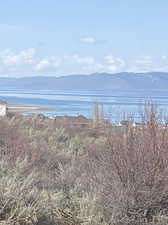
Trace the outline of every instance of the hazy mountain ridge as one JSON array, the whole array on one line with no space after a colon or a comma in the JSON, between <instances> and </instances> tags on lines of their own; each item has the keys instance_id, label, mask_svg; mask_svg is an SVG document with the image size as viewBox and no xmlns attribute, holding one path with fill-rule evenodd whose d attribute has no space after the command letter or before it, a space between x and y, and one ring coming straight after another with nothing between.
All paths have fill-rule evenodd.
<instances>
[{"instance_id":1,"label":"hazy mountain ridge","mask_svg":"<svg viewBox=\"0 0 168 225\"><path fill-rule=\"evenodd\" d=\"M102 73L97 73L89 75L75 75L56 77L39 76L35 77L10 78L0 77L0 88L34 89L38 89L67 90L111 90L115 89L120 90L136 90L134 89L141 90L167 90L168 86L168 73L160 72L138 73L130 73L125 72L121 73L114 74Z\"/></svg>"}]
</instances>

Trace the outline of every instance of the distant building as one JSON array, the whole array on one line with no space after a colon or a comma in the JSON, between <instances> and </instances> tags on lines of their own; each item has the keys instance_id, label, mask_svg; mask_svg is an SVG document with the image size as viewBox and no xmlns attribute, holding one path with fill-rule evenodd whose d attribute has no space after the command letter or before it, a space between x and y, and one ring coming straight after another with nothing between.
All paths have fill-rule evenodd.
<instances>
[{"instance_id":1,"label":"distant building","mask_svg":"<svg viewBox=\"0 0 168 225\"><path fill-rule=\"evenodd\" d=\"M7 114L7 102L5 101L0 101L0 118L2 116L6 116Z\"/></svg>"},{"instance_id":2,"label":"distant building","mask_svg":"<svg viewBox=\"0 0 168 225\"><path fill-rule=\"evenodd\" d=\"M120 121L119 125L122 126L128 126L132 124L129 120L123 120L121 121Z\"/></svg>"}]
</instances>

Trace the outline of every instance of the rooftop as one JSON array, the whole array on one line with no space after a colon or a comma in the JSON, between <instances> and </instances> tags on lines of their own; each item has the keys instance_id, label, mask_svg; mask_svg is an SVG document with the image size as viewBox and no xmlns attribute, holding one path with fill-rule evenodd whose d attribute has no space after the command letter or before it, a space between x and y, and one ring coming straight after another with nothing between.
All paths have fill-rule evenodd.
<instances>
[{"instance_id":1,"label":"rooftop","mask_svg":"<svg viewBox=\"0 0 168 225\"><path fill-rule=\"evenodd\" d=\"M5 101L0 100L0 105L7 105L7 102Z\"/></svg>"}]
</instances>

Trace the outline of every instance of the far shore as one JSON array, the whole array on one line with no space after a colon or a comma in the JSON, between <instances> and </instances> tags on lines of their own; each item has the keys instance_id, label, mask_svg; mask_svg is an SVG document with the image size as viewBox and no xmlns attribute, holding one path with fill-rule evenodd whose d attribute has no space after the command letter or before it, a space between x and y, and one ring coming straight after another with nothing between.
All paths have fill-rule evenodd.
<instances>
[{"instance_id":1,"label":"far shore","mask_svg":"<svg viewBox=\"0 0 168 225\"><path fill-rule=\"evenodd\" d=\"M16 104L12 104L8 103L7 105L8 109L9 112L18 113L22 113L32 111L48 110L51 108L49 107L32 105Z\"/></svg>"}]
</instances>

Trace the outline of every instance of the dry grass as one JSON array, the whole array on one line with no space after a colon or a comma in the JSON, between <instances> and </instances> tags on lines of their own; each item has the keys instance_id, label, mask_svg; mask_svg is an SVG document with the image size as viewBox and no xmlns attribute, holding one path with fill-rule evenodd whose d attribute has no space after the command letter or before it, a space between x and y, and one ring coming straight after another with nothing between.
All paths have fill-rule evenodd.
<instances>
[{"instance_id":1,"label":"dry grass","mask_svg":"<svg viewBox=\"0 0 168 225\"><path fill-rule=\"evenodd\" d=\"M35 224L39 225L48 224L76 225L80 224L89 225L166 225L168 220L168 126L166 122L162 123L164 118L158 114L154 105L147 104L142 114L142 124L138 126L132 126L131 123L119 130L111 129L106 129L106 124L101 123L101 127L92 127L92 121L87 121L89 126L76 126L77 119L71 118L58 118L55 120L50 120L40 116L22 117L13 117L0 120L0 142L1 155L0 156L0 224L21 225ZM86 123L85 118L82 117L82 123Z\"/></svg>"}]
</instances>

